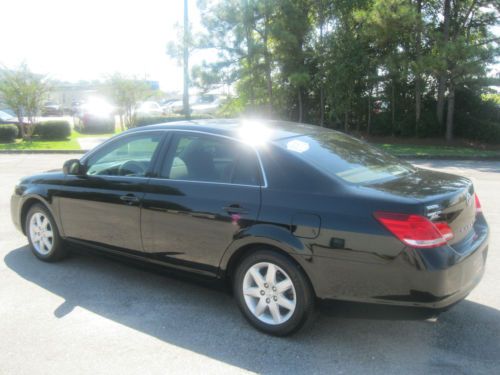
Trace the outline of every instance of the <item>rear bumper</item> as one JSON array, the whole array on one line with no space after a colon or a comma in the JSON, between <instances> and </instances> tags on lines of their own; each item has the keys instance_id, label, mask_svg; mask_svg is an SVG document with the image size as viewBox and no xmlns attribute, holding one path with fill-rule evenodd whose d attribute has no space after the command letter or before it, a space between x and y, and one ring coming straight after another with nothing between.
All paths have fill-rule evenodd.
<instances>
[{"instance_id":1,"label":"rear bumper","mask_svg":"<svg viewBox=\"0 0 500 375\"><path fill-rule=\"evenodd\" d=\"M443 269L428 270L418 277L413 280L413 285L415 289L410 289L410 298L406 301L408 305L420 306L430 308L442 309L450 306L464 299L480 282L484 274L488 250L488 234L477 248L473 249L469 254Z\"/></svg>"},{"instance_id":2,"label":"rear bumper","mask_svg":"<svg viewBox=\"0 0 500 375\"><path fill-rule=\"evenodd\" d=\"M481 280L485 270L485 264L488 252L489 234L488 228L485 224L478 233L479 235L458 251L450 246L424 250L406 249L399 255L391 260L375 263L343 261L338 258L319 257L313 260L316 275L321 274L313 282L317 296L324 299L333 299L393 305L421 307L439 309L443 309L452 305L465 298Z\"/></svg>"}]
</instances>

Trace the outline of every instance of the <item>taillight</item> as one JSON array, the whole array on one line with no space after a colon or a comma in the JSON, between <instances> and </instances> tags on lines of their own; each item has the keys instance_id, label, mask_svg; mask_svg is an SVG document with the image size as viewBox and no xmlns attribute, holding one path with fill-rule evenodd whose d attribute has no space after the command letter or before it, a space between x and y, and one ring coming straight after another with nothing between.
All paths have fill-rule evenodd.
<instances>
[{"instance_id":1,"label":"taillight","mask_svg":"<svg viewBox=\"0 0 500 375\"><path fill-rule=\"evenodd\" d=\"M449 240L453 239L454 235L452 230L446 222L435 222L433 223L431 222L437 229L445 240L447 241L451 241Z\"/></svg>"},{"instance_id":2,"label":"taillight","mask_svg":"<svg viewBox=\"0 0 500 375\"><path fill-rule=\"evenodd\" d=\"M383 212L374 212L375 218L400 240L405 244L414 248L432 248L444 245L453 238L453 232L446 222L440 222L434 223L425 217L419 215Z\"/></svg>"},{"instance_id":3,"label":"taillight","mask_svg":"<svg viewBox=\"0 0 500 375\"><path fill-rule=\"evenodd\" d=\"M475 201L476 213L482 213L482 207L478 197L476 193L475 196Z\"/></svg>"}]
</instances>

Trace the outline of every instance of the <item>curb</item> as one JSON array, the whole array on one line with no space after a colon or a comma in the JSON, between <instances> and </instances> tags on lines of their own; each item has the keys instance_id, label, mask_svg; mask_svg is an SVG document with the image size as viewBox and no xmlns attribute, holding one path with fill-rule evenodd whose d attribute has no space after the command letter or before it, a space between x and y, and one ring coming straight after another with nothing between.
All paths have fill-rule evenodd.
<instances>
[{"instance_id":1,"label":"curb","mask_svg":"<svg viewBox=\"0 0 500 375\"><path fill-rule=\"evenodd\" d=\"M500 155L496 156L453 156L443 155L439 156L421 155L393 155L401 159L416 160L448 160L471 161L500 161Z\"/></svg>"},{"instance_id":2,"label":"curb","mask_svg":"<svg viewBox=\"0 0 500 375\"><path fill-rule=\"evenodd\" d=\"M87 152L89 150L0 150L0 154L83 154Z\"/></svg>"}]
</instances>

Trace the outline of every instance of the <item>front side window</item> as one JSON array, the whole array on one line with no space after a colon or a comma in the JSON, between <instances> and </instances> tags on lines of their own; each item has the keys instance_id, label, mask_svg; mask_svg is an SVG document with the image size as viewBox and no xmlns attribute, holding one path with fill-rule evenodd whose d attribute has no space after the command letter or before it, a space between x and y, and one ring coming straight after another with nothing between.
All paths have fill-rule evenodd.
<instances>
[{"instance_id":1,"label":"front side window","mask_svg":"<svg viewBox=\"0 0 500 375\"><path fill-rule=\"evenodd\" d=\"M255 151L249 146L242 143L221 137L198 134L184 134L175 136L168 156L162 168L161 177L176 180L223 183L260 186L260 165Z\"/></svg>"},{"instance_id":2,"label":"front side window","mask_svg":"<svg viewBox=\"0 0 500 375\"><path fill-rule=\"evenodd\" d=\"M87 175L125 176L144 177L149 169L155 152L159 144L162 134L160 133L147 133L149 134L131 135L117 140L90 157L87 163Z\"/></svg>"}]
</instances>

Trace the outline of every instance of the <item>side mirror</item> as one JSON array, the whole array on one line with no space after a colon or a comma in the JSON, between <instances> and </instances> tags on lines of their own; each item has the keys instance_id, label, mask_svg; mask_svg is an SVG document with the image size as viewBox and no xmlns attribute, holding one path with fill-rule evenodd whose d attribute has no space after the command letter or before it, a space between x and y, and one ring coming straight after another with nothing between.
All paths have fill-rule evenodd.
<instances>
[{"instance_id":1,"label":"side mirror","mask_svg":"<svg viewBox=\"0 0 500 375\"><path fill-rule=\"evenodd\" d=\"M71 159L66 161L63 165L63 173L67 175L83 175L84 173L84 168L79 159Z\"/></svg>"}]
</instances>

